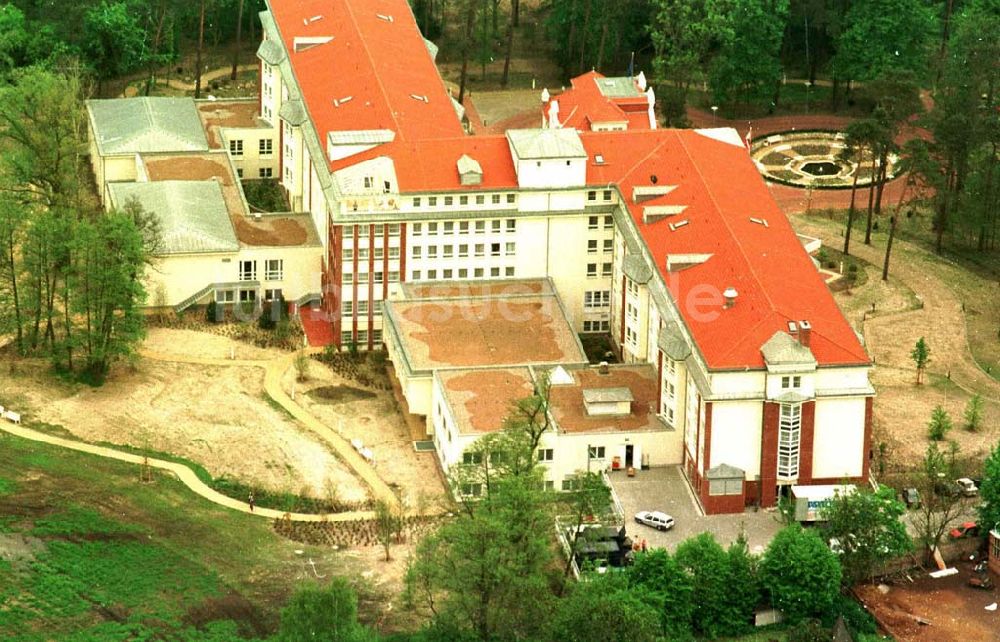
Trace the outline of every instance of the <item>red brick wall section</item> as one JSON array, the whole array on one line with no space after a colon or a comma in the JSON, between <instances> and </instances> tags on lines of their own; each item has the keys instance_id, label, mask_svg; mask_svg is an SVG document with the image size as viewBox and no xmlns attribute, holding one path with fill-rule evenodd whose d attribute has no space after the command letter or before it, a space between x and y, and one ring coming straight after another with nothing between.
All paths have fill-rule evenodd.
<instances>
[{"instance_id":1,"label":"red brick wall section","mask_svg":"<svg viewBox=\"0 0 1000 642\"><path fill-rule=\"evenodd\" d=\"M776 477L778 428L780 413L780 407L778 403L765 402L764 406L761 433L761 452L760 473L761 483L760 498L762 507L770 507L776 504Z\"/></svg>"},{"instance_id":2,"label":"red brick wall section","mask_svg":"<svg viewBox=\"0 0 1000 642\"><path fill-rule=\"evenodd\" d=\"M701 479L699 487L701 499L707 511L708 501L708 480L703 477L711 467L711 448L712 426L712 404L709 402L705 402L705 419L703 428L704 438L704 445L703 456L698 467Z\"/></svg>"},{"instance_id":3,"label":"red brick wall section","mask_svg":"<svg viewBox=\"0 0 1000 642\"><path fill-rule=\"evenodd\" d=\"M992 532L989 535L989 568L994 573L1000 575L1000 556L993 554L993 551L997 550L997 546L1000 546L1000 542L998 542L998 538L994 536Z\"/></svg>"},{"instance_id":4,"label":"red brick wall section","mask_svg":"<svg viewBox=\"0 0 1000 642\"><path fill-rule=\"evenodd\" d=\"M659 413L662 407L663 373L663 353L658 350L657 353L657 387L656 408L656 412Z\"/></svg>"},{"instance_id":5,"label":"red brick wall section","mask_svg":"<svg viewBox=\"0 0 1000 642\"><path fill-rule=\"evenodd\" d=\"M367 349L371 350L373 345L374 313L373 315L375 302L374 291L374 271L375 266L374 262L375 234L375 225L370 223L368 233L369 260L368 275L368 308L367 337ZM383 272L383 282L386 276Z\"/></svg>"},{"instance_id":6,"label":"red brick wall section","mask_svg":"<svg viewBox=\"0 0 1000 642\"><path fill-rule=\"evenodd\" d=\"M331 251L328 263L328 270L327 289L324 293L324 297L328 304L324 307L333 324L335 346L342 347L342 326L341 305L343 296L342 277L343 268L342 264L343 248L343 226L333 226L331 230L332 238L330 244Z\"/></svg>"},{"instance_id":7,"label":"red brick wall section","mask_svg":"<svg viewBox=\"0 0 1000 642\"><path fill-rule=\"evenodd\" d=\"M404 223L400 223L400 257L399 261L400 271L400 283L406 283L406 270L407 248L407 232L408 226Z\"/></svg>"},{"instance_id":8,"label":"red brick wall section","mask_svg":"<svg viewBox=\"0 0 1000 642\"><path fill-rule=\"evenodd\" d=\"M706 514L722 514L743 513L745 506L744 495L728 495L712 496L707 494L707 489L702 499L702 504Z\"/></svg>"},{"instance_id":9,"label":"red brick wall section","mask_svg":"<svg viewBox=\"0 0 1000 642\"><path fill-rule=\"evenodd\" d=\"M358 299L358 268L359 264L358 249L360 245L358 236L359 226L353 225L354 250L353 255L354 268L352 282L352 300L354 303L354 308L352 316L352 341L356 342L357 338L358 324L358 319L356 307L356 303Z\"/></svg>"},{"instance_id":10,"label":"red brick wall section","mask_svg":"<svg viewBox=\"0 0 1000 642\"><path fill-rule=\"evenodd\" d=\"M871 459L872 459L872 432L873 410L873 396L866 399L864 436L864 440L862 457L864 458L862 475L864 483L869 480Z\"/></svg>"},{"instance_id":11,"label":"red brick wall section","mask_svg":"<svg viewBox=\"0 0 1000 642\"><path fill-rule=\"evenodd\" d=\"M383 238L383 290L382 299L388 299L389 293L389 237L389 224L385 224Z\"/></svg>"},{"instance_id":12,"label":"red brick wall section","mask_svg":"<svg viewBox=\"0 0 1000 642\"><path fill-rule=\"evenodd\" d=\"M802 410L800 436L799 482L805 484L810 483L812 478L814 449L815 407L815 401L811 401L802 404Z\"/></svg>"}]
</instances>

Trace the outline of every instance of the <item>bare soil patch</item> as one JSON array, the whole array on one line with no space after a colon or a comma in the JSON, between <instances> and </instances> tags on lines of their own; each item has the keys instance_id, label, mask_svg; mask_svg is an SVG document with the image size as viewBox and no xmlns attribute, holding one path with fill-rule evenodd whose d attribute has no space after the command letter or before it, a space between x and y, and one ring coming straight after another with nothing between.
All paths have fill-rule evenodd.
<instances>
[{"instance_id":1,"label":"bare soil patch","mask_svg":"<svg viewBox=\"0 0 1000 642\"><path fill-rule=\"evenodd\" d=\"M390 390L376 390L361 386L334 373L328 366L316 361L309 361L309 379L305 382L295 382L296 373L290 368L282 382L286 391L296 390L295 401L319 420L349 440L357 439L374 452L376 470L380 477L398 492L405 506L418 509L434 505L444 496L445 488L438 470L434 453L418 453L414 450L409 428ZM345 403L330 404L326 399L316 400L310 391L333 387L349 387L366 391L370 396Z\"/></svg>"},{"instance_id":2,"label":"bare soil patch","mask_svg":"<svg viewBox=\"0 0 1000 642\"><path fill-rule=\"evenodd\" d=\"M947 640L986 641L996 640L1000 625L1000 611L988 611L983 607L1000 600L1000 591L996 589L985 591L966 586L971 570L969 563L959 563L959 575L936 579L922 574L914 583L892 585L884 595L874 584L855 588L859 597L880 622L887 626L899 642L938 642ZM929 625L920 624L915 617L930 621Z\"/></svg>"},{"instance_id":3,"label":"bare soil patch","mask_svg":"<svg viewBox=\"0 0 1000 642\"><path fill-rule=\"evenodd\" d=\"M308 395L318 403L322 403L339 404L369 399L376 397L376 393L369 391L344 385L339 385L335 386L325 386L309 390Z\"/></svg>"},{"instance_id":4,"label":"bare soil patch","mask_svg":"<svg viewBox=\"0 0 1000 642\"><path fill-rule=\"evenodd\" d=\"M209 359L263 360L269 360L284 356L284 352L274 349L264 349L242 343L225 336L189 329L149 328L143 349L165 355L174 355L180 358L191 357Z\"/></svg>"},{"instance_id":5,"label":"bare soil patch","mask_svg":"<svg viewBox=\"0 0 1000 642\"><path fill-rule=\"evenodd\" d=\"M241 242L255 246L296 246L304 244L309 238L309 232L302 222L293 218L285 217L267 217L259 221L254 221L241 217L235 217L233 221L236 229L236 233Z\"/></svg>"},{"instance_id":6,"label":"bare soil patch","mask_svg":"<svg viewBox=\"0 0 1000 642\"><path fill-rule=\"evenodd\" d=\"M89 442L103 442L172 453L203 465L214 477L226 476L270 491L291 493L320 498L334 497L343 501L363 501L369 498L366 487L316 438L304 432L279 409L273 407L264 394L262 369L242 367L219 367L146 361L137 372L119 371L104 387L97 389L51 385L42 369L21 368L20 373L6 380L4 393L21 399L28 420L61 426L74 436Z\"/></svg>"}]
</instances>

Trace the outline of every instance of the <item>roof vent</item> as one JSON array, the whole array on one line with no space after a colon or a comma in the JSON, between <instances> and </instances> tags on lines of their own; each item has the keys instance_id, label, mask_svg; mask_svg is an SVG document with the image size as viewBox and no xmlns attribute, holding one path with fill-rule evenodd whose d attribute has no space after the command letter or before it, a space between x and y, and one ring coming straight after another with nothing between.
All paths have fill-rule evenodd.
<instances>
[{"instance_id":1,"label":"roof vent","mask_svg":"<svg viewBox=\"0 0 1000 642\"><path fill-rule=\"evenodd\" d=\"M594 160L596 165L601 165L605 164L605 160L603 154L597 153L599 154L595 154Z\"/></svg>"},{"instance_id":2,"label":"roof vent","mask_svg":"<svg viewBox=\"0 0 1000 642\"><path fill-rule=\"evenodd\" d=\"M795 336L798 332L798 327L795 321L789 321L787 325L788 325L788 334Z\"/></svg>"},{"instance_id":3,"label":"roof vent","mask_svg":"<svg viewBox=\"0 0 1000 642\"><path fill-rule=\"evenodd\" d=\"M321 15L316 15L306 19L303 19L303 24L307 26L322 19L324 17Z\"/></svg>"},{"instance_id":4,"label":"roof vent","mask_svg":"<svg viewBox=\"0 0 1000 642\"><path fill-rule=\"evenodd\" d=\"M394 21L393 16L389 15L380 14L376 14L376 15L378 19L391 23L395 22Z\"/></svg>"},{"instance_id":5,"label":"roof vent","mask_svg":"<svg viewBox=\"0 0 1000 642\"><path fill-rule=\"evenodd\" d=\"M732 308L735 304L736 300L738 296L738 291L734 287L730 286L725 289L723 293L724 301L724 309Z\"/></svg>"},{"instance_id":6,"label":"roof vent","mask_svg":"<svg viewBox=\"0 0 1000 642\"><path fill-rule=\"evenodd\" d=\"M671 231L675 231L689 224L689 221L685 219L686 220L679 221L675 223L669 223L669 227Z\"/></svg>"},{"instance_id":7,"label":"roof vent","mask_svg":"<svg viewBox=\"0 0 1000 642\"><path fill-rule=\"evenodd\" d=\"M293 51L296 53L300 53L329 42L335 39L331 36L325 36L323 37L295 37L293 41Z\"/></svg>"},{"instance_id":8,"label":"roof vent","mask_svg":"<svg viewBox=\"0 0 1000 642\"><path fill-rule=\"evenodd\" d=\"M650 176L650 182L655 186L658 182L658 176L654 174Z\"/></svg>"},{"instance_id":9,"label":"roof vent","mask_svg":"<svg viewBox=\"0 0 1000 642\"><path fill-rule=\"evenodd\" d=\"M409 94L411 95L409 96L415 100L420 101L425 103L429 103L429 98L425 95Z\"/></svg>"},{"instance_id":10,"label":"roof vent","mask_svg":"<svg viewBox=\"0 0 1000 642\"><path fill-rule=\"evenodd\" d=\"M761 225L766 228L770 227L769 226L768 223L766 219L751 217L750 220L752 222Z\"/></svg>"},{"instance_id":11,"label":"roof vent","mask_svg":"<svg viewBox=\"0 0 1000 642\"><path fill-rule=\"evenodd\" d=\"M598 369L598 374L603 375L608 375L610 372L609 365L607 361L600 361Z\"/></svg>"},{"instance_id":12,"label":"roof vent","mask_svg":"<svg viewBox=\"0 0 1000 642\"><path fill-rule=\"evenodd\" d=\"M339 108L342 105L353 100L353 96L349 95L338 99L334 99L333 102L334 106Z\"/></svg>"}]
</instances>

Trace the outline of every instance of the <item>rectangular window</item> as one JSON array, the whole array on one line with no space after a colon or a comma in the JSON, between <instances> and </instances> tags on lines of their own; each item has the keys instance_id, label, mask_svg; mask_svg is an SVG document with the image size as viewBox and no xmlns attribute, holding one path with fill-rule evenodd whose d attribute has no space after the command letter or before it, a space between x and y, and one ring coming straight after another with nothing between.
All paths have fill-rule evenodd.
<instances>
[{"instance_id":1,"label":"rectangular window","mask_svg":"<svg viewBox=\"0 0 1000 642\"><path fill-rule=\"evenodd\" d=\"M515 268L512 266L508 266L504 268L504 273L506 277L514 277L515 275Z\"/></svg>"},{"instance_id":2,"label":"rectangular window","mask_svg":"<svg viewBox=\"0 0 1000 642\"><path fill-rule=\"evenodd\" d=\"M400 223L388 224L389 236L392 237L396 237L400 236Z\"/></svg>"},{"instance_id":3,"label":"rectangular window","mask_svg":"<svg viewBox=\"0 0 1000 642\"><path fill-rule=\"evenodd\" d=\"M362 247L357 249L357 253L359 260L368 260L370 255L370 249L366 247Z\"/></svg>"},{"instance_id":4,"label":"rectangular window","mask_svg":"<svg viewBox=\"0 0 1000 642\"><path fill-rule=\"evenodd\" d=\"M516 246L514 242L507 242L505 245L505 256L514 256L516 253Z\"/></svg>"},{"instance_id":5,"label":"rectangular window","mask_svg":"<svg viewBox=\"0 0 1000 642\"><path fill-rule=\"evenodd\" d=\"M358 301L357 310L359 315L367 315L369 310L369 301L367 299Z\"/></svg>"},{"instance_id":6,"label":"rectangular window","mask_svg":"<svg viewBox=\"0 0 1000 642\"><path fill-rule=\"evenodd\" d=\"M592 459L604 459L606 451L604 446L589 446L589 457Z\"/></svg>"},{"instance_id":7,"label":"rectangular window","mask_svg":"<svg viewBox=\"0 0 1000 642\"><path fill-rule=\"evenodd\" d=\"M484 205L485 203L485 195L480 194L475 196L475 203L478 205Z\"/></svg>"},{"instance_id":8,"label":"rectangular window","mask_svg":"<svg viewBox=\"0 0 1000 642\"><path fill-rule=\"evenodd\" d=\"M553 461L554 457L554 450L551 448L539 448L537 451L537 461L542 462L548 462Z\"/></svg>"},{"instance_id":9,"label":"rectangular window","mask_svg":"<svg viewBox=\"0 0 1000 642\"><path fill-rule=\"evenodd\" d=\"M397 271L390 271L389 274L389 281L390 283L394 283L399 282L400 278L400 273Z\"/></svg>"},{"instance_id":10,"label":"rectangular window","mask_svg":"<svg viewBox=\"0 0 1000 642\"><path fill-rule=\"evenodd\" d=\"M587 199L589 202L593 202L597 200L597 192L592 190L587 192Z\"/></svg>"},{"instance_id":11,"label":"rectangular window","mask_svg":"<svg viewBox=\"0 0 1000 642\"><path fill-rule=\"evenodd\" d=\"M370 230L368 225L359 225L358 228L358 238L368 238Z\"/></svg>"},{"instance_id":12,"label":"rectangular window","mask_svg":"<svg viewBox=\"0 0 1000 642\"><path fill-rule=\"evenodd\" d=\"M443 250L442 254L443 258L453 258L454 246L450 244L443 245Z\"/></svg>"},{"instance_id":13,"label":"rectangular window","mask_svg":"<svg viewBox=\"0 0 1000 642\"><path fill-rule=\"evenodd\" d=\"M381 284L383 283L384 273L381 271L377 271L373 273L374 275L374 283L377 284Z\"/></svg>"},{"instance_id":14,"label":"rectangular window","mask_svg":"<svg viewBox=\"0 0 1000 642\"><path fill-rule=\"evenodd\" d=\"M416 281L418 281L422 280L422 271L420 270L413 270L411 274L411 280Z\"/></svg>"},{"instance_id":15,"label":"rectangular window","mask_svg":"<svg viewBox=\"0 0 1000 642\"><path fill-rule=\"evenodd\" d=\"M477 278L483 278L484 276L484 268L475 268L474 271L474 277Z\"/></svg>"},{"instance_id":16,"label":"rectangular window","mask_svg":"<svg viewBox=\"0 0 1000 642\"><path fill-rule=\"evenodd\" d=\"M468 205L468 196L466 195L461 195L459 198L459 204L462 205Z\"/></svg>"},{"instance_id":17,"label":"rectangular window","mask_svg":"<svg viewBox=\"0 0 1000 642\"><path fill-rule=\"evenodd\" d=\"M612 198L612 191L610 190L604 190L602 193L602 197L604 201L610 201Z\"/></svg>"},{"instance_id":18,"label":"rectangular window","mask_svg":"<svg viewBox=\"0 0 1000 642\"><path fill-rule=\"evenodd\" d=\"M268 167L266 168L259 168L259 178L265 179L269 179L273 177L273 168Z\"/></svg>"},{"instance_id":19,"label":"rectangular window","mask_svg":"<svg viewBox=\"0 0 1000 642\"><path fill-rule=\"evenodd\" d=\"M782 389L797 389L801 387L801 376L783 376L781 379L781 385Z\"/></svg>"},{"instance_id":20,"label":"rectangular window","mask_svg":"<svg viewBox=\"0 0 1000 642\"><path fill-rule=\"evenodd\" d=\"M353 284L353 272L345 271L342 275L342 284Z\"/></svg>"},{"instance_id":21,"label":"rectangular window","mask_svg":"<svg viewBox=\"0 0 1000 642\"><path fill-rule=\"evenodd\" d=\"M389 248L389 257L391 260L395 259L399 259L400 255L400 249L397 245Z\"/></svg>"},{"instance_id":22,"label":"rectangular window","mask_svg":"<svg viewBox=\"0 0 1000 642\"><path fill-rule=\"evenodd\" d=\"M508 233L512 233L516 231L516 219L506 219L506 230Z\"/></svg>"},{"instance_id":23,"label":"rectangular window","mask_svg":"<svg viewBox=\"0 0 1000 642\"><path fill-rule=\"evenodd\" d=\"M491 278L496 278L500 276L500 268L498 267L492 267L490 270L490 274Z\"/></svg>"},{"instance_id":24,"label":"rectangular window","mask_svg":"<svg viewBox=\"0 0 1000 642\"><path fill-rule=\"evenodd\" d=\"M257 297L257 290L239 290L239 302L255 302Z\"/></svg>"},{"instance_id":25,"label":"rectangular window","mask_svg":"<svg viewBox=\"0 0 1000 642\"><path fill-rule=\"evenodd\" d=\"M597 230L599 226L599 216L589 216L588 219L588 230Z\"/></svg>"},{"instance_id":26,"label":"rectangular window","mask_svg":"<svg viewBox=\"0 0 1000 642\"><path fill-rule=\"evenodd\" d=\"M613 216L607 214L604 218L604 230L613 229L614 226Z\"/></svg>"},{"instance_id":27,"label":"rectangular window","mask_svg":"<svg viewBox=\"0 0 1000 642\"><path fill-rule=\"evenodd\" d=\"M438 222L429 222L427 228L428 235L438 235Z\"/></svg>"},{"instance_id":28,"label":"rectangular window","mask_svg":"<svg viewBox=\"0 0 1000 642\"><path fill-rule=\"evenodd\" d=\"M516 198L515 194L511 193L510 193L506 195L506 202L509 204L514 204L516 199Z\"/></svg>"},{"instance_id":29,"label":"rectangular window","mask_svg":"<svg viewBox=\"0 0 1000 642\"><path fill-rule=\"evenodd\" d=\"M358 344L367 345L368 337L368 332L365 328L365 330L358 330L357 337L358 335Z\"/></svg>"},{"instance_id":30,"label":"rectangular window","mask_svg":"<svg viewBox=\"0 0 1000 642\"><path fill-rule=\"evenodd\" d=\"M490 251L491 256L496 257L500 257L500 253L501 243L491 243L490 246L491 250Z\"/></svg>"},{"instance_id":31,"label":"rectangular window","mask_svg":"<svg viewBox=\"0 0 1000 642\"><path fill-rule=\"evenodd\" d=\"M792 480L798 478L801 417L801 404L782 404L779 421L777 479Z\"/></svg>"},{"instance_id":32,"label":"rectangular window","mask_svg":"<svg viewBox=\"0 0 1000 642\"><path fill-rule=\"evenodd\" d=\"M444 269L442 272L442 278L445 279L449 279L453 278L453 270L449 268L450 269Z\"/></svg>"},{"instance_id":33,"label":"rectangular window","mask_svg":"<svg viewBox=\"0 0 1000 642\"><path fill-rule=\"evenodd\" d=\"M343 262L353 262L354 252L354 248L344 248L342 254L342 258Z\"/></svg>"},{"instance_id":34,"label":"rectangular window","mask_svg":"<svg viewBox=\"0 0 1000 642\"><path fill-rule=\"evenodd\" d=\"M589 309L597 309L610 307L610 290L603 290L599 291L586 291L584 299L584 308Z\"/></svg>"},{"instance_id":35,"label":"rectangular window","mask_svg":"<svg viewBox=\"0 0 1000 642\"><path fill-rule=\"evenodd\" d=\"M233 156L242 157L244 152L243 143L244 141L240 139L234 139L229 141L229 145L230 153Z\"/></svg>"},{"instance_id":36,"label":"rectangular window","mask_svg":"<svg viewBox=\"0 0 1000 642\"><path fill-rule=\"evenodd\" d=\"M613 239L603 239L603 253L611 253L613 250Z\"/></svg>"},{"instance_id":37,"label":"rectangular window","mask_svg":"<svg viewBox=\"0 0 1000 642\"><path fill-rule=\"evenodd\" d=\"M384 237L385 232L385 228L384 224L376 224L374 227L374 237L379 238Z\"/></svg>"},{"instance_id":38,"label":"rectangular window","mask_svg":"<svg viewBox=\"0 0 1000 642\"><path fill-rule=\"evenodd\" d=\"M437 278L437 270L435 269L432 269L428 270L427 276L429 280L436 280Z\"/></svg>"},{"instance_id":39,"label":"rectangular window","mask_svg":"<svg viewBox=\"0 0 1000 642\"><path fill-rule=\"evenodd\" d=\"M411 227L413 237L414 236L421 236L423 233L423 225L420 223L413 223Z\"/></svg>"},{"instance_id":40,"label":"rectangular window","mask_svg":"<svg viewBox=\"0 0 1000 642\"><path fill-rule=\"evenodd\" d=\"M427 246L427 258L432 259L436 259L438 255L438 246Z\"/></svg>"},{"instance_id":41,"label":"rectangular window","mask_svg":"<svg viewBox=\"0 0 1000 642\"><path fill-rule=\"evenodd\" d=\"M437 197L435 196L431 196L429 197L428 198L428 206L433 207L437 206Z\"/></svg>"},{"instance_id":42,"label":"rectangular window","mask_svg":"<svg viewBox=\"0 0 1000 642\"><path fill-rule=\"evenodd\" d=\"M469 229L469 222L467 221L463 221L459 223L459 233L465 234L468 233Z\"/></svg>"},{"instance_id":43,"label":"rectangular window","mask_svg":"<svg viewBox=\"0 0 1000 642\"><path fill-rule=\"evenodd\" d=\"M475 257L485 257L485 244L475 244Z\"/></svg>"},{"instance_id":44,"label":"rectangular window","mask_svg":"<svg viewBox=\"0 0 1000 642\"><path fill-rule=\"evenodd\" d=\"M502 222L498 219L491 221L491 231L494 233L501 233Z\"/></svg>"},{"instance_id":45,"label":"rectangular window","mask_svg":"<svg viewBox=\"0 0 1000 642\"><path fill-rule=\"evenodd\" d=\"M382 343L382 329L374 329L372 332L372 337L374 344L378 345Z\"/></svg>"},{"instance_id":46,"label":"rectangular window","mask_svg":"<svg viewBox=\"0 0 1000 642\"><path fill-rule=\"evenodd\" d=\"M384 247L376 247L374 250L374 260L384 260Z\"/></svg>"},{"instance_id":47,"label":"rectangular window","mask_svg":"<svg viewBox=\"0 0 1000 642\"><path fill-rule=\"evenodd\" d=\"M344 301L342 305L342 316L348 317L353 316L354 306L352 301Z\"/></svg>"},{"instance_id":48,"label":"rectangular window","mask_svg":"<svg viewBox=\"0 0 1000 642\"><path fill-rule=\"evenodd\" d=\"M411 246L411 256L413 259L417 259L421 258L422 246Z\"/></svg>"},{"instance_id":49,"label":"rectangular window","mask_svg":"<svg viewBox=\"0 0 1000 642\"><path fill-rule=\"evenodd\" d=\"M586 273L588 278L593 278L597 276L597 263L588 263L586 266Z\"/></svg>"},{"instance_id":50,"label":"rectangular window","mask_svg":"<svg viewBox=\"0 0 1000 642\"><path fill-rule=\"evenodd\" d=\"M232 303L235 301L236 295L234 290L216 290L216 303Z\"/></svg>"},{"instance_id":51,"label":"rectangular window","mask_svg":"<svg viewBox=\"0 0 1000 642\"><path fill-rule=\"evenodd\" d=\"M613 272L613 264L610 262L602 263L602 276L607 277L612 276Z\"/></svg>"},{"instance_id":52,"label":"rectangular window","mask_svg":"<svg viewBox=\"0 0 1000 642\"><path fill-rule=\"evenodd\" d=\"M412 204L414 208L418 208L421 207L422 200L421 197L414 197L412 200Z\"/></svg>"},{"instance_id":53,"label":"rectangular window","mask_svg":"<svg viewBox=\"0 0 1000 642\"><path fill-rule=\"evenodd\" d=\"M283 259L271 259L265 261L265 279L271 281L278 281L283 280Z\"/></svg>"},{"instance_id":54,"label":"rectangular window","mask_svg":"<svg viewBox=\"0 0 1000 642\"><path fill-rule=\"evenodd\" d=\"M273 139L259 139L259 156L269 156L273 154Z\"/></svg>"},{"instance_id":55,"label":"rectangular window","mask_svg":"<svg viewBox=\"0 0 1000 642\"><path fill-rule=\"evenodd\" d=\"M453 204L453 197L451 196L445 196L444 199L444 205L447 206L452 206Z\"/></svg>"},{"instance_id":56,"label":"rectangular window","mask_svg":"<svg viewBox=\"0 0 1000 642\"><path fill-rule=\"evenodd\" d=\"M587 254L596 254L598 250L598 242L595 238L587 241Z\"/></svg>"},{"instance_id":57,"label":"rectangular window","mask_svg":"<svg viewBox=\"0 0 1000 642\"><path fill-rule=\"evenodd\" d=\"M243 260L239 262L239 281L256 281L256 261L250 260Z\"/></svg>"},{"instance_id":58,"label":"rectangular window","mask_svg":"<svg viewBox=\"0 0 1000 642\"><path fill-rule=\"evenodd\" d=\"M468 465L477 465L482 464L483 456L481 452L465 452L462 454L463 464Z\"/></svg>"},{"instance_id":59,"label":"rectangular window","mask_svg":"<svg viewBox=\"0 0 1000 642\"><path fill-rule=\"evenodd\" d=\"M243 177L243 169L241 168L237 168L237 174L238 178L242 179Z\"/></svg>"},{"instance_id":60,"label":"rectangular window","mask_svg":"<svg viewBox=\"0 0 1000 642\"><path fill-rule=\"evenodd\" d=\"M448 235L452 235L454 232L454 222L448 221L443 223L443 234Z\"/></svg>"},{"instance_id":61,"label":"rectangular window","mask_svg":"<svg viewBox=\"0 0 1000 642\"><path fill-rule=\"evenodd\" d=\"M458 247L458 258L468 258L468 251L469 247L468 244L460 244Z\"/></svg>"},{"instance_id":62,"label":"rectangular window","mask_svg":"<svg viewBox=\"0 0 1000 642\"><path fill-rule=\"evenodd\" d=\"M459 268L458 271L458 278L460 279L464 279L468 278L468 269L466 268Z\"/></svg>"},{"instance_id":63,"label":"rectangular window","mask_svg":"<svg viewBox=\"0 0 1000 642\"><path fill-rule=\"evenodd\" d=\"M480 220L475 222L475 233L480 234L485 233L485 221Z\"/></svg>"},{"instance_id":64,"label":"rectangular window","mask_svg":"<svg viewBox=\"0 0 1000 642\"><path fill-rule=\"evenodd\" d=\"M482 495L482 483L462 483L460 486L460 492L463 496L470 497L478 497Z\"/></svg>"},{"instance_id":65,"label":"rectangular window","mask_svg":"<svg viewBox=\"0 0 1000 642\"><path fill-rule=\"evenodd\" d=\"M346 346L353 342L353 333L350 329L342 332L341 344Z\"/></svg>"}]
</instances>

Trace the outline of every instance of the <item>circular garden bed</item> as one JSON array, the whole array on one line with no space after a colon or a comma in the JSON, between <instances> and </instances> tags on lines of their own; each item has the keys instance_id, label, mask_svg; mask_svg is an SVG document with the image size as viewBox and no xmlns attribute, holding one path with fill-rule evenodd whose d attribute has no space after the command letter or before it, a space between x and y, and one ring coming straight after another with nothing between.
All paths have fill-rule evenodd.
<instances>
[{"instance_id":1,"label":"circular garden bed","mask_svg":"<svg viewBox=\"0 0 1000 642\"><path fill-rule=\"evenodd\" d=\"M762 136L752 143L751 156L765 178L770 181L794 187L825 189L838 189L851 188L857 173L858 187L867 186L872 182L872 154L867 151L859 155L848 154L844 134L840 132L824 131L796 131ZM891 154L888 159L887 179L895 178L897 157Z\"/></svg>"}]
</instances>

